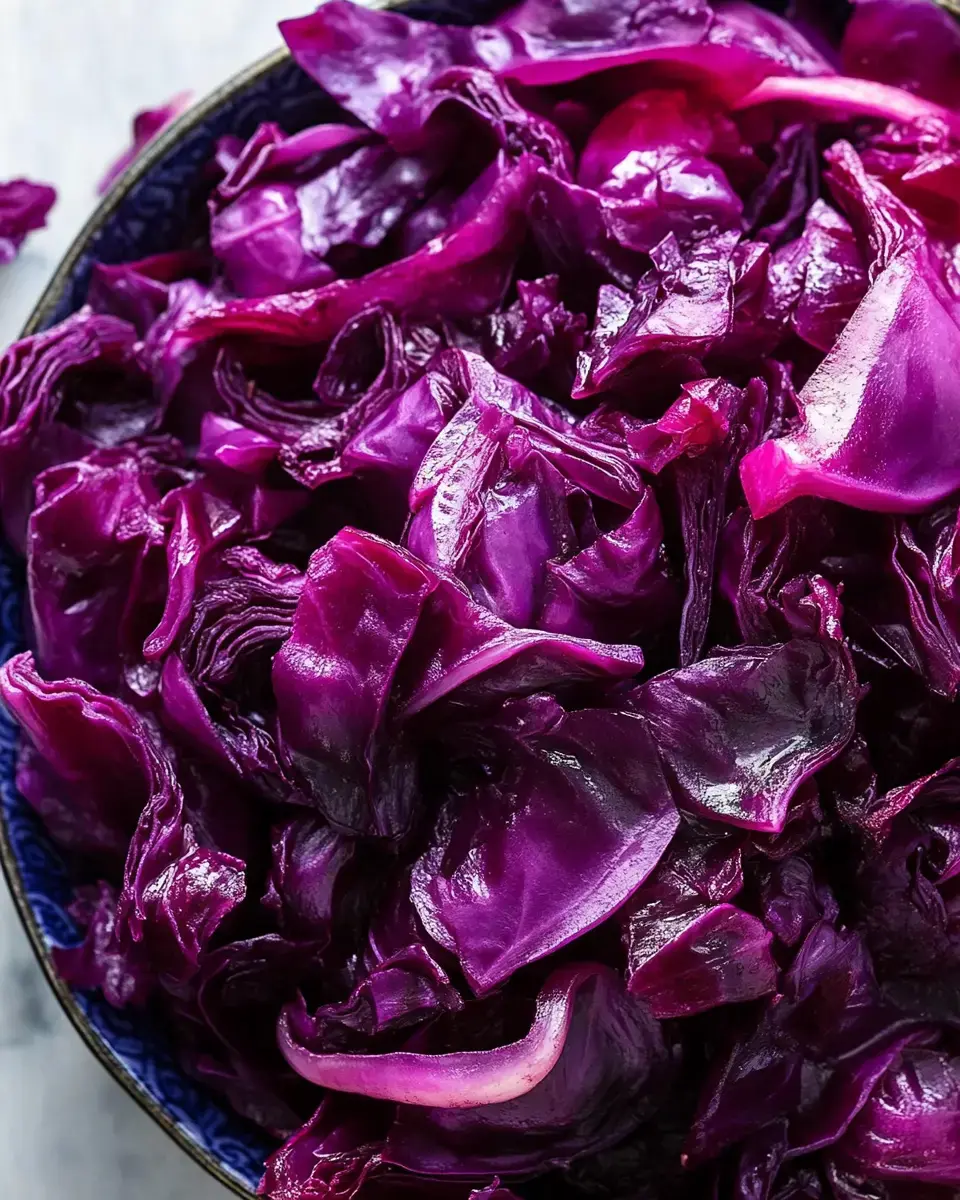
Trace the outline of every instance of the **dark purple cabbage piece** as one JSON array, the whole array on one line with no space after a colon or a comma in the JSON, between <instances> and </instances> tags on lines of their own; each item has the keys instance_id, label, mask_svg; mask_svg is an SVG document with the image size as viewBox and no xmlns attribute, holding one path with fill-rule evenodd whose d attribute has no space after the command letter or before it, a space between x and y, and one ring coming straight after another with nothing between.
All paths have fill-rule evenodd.
<instances>
[{"instance_id":1,"label":"dark purple cabbage piece","mask_svg":"<svg viewBox=\"0 0 960 1200\"><path fill-rule=\"evenodd\" d=\"M789 643L767 647L739 646L687 668L665 673L639 688L631 703L650 727L679 805L693 813L743 828L776 833L782 832L792 798L803 781L836 757L853 734L858 691L848 653L843 646L820 640L799 638Z\"/></svg>"},{"instance_id":2,"label":"dark purple cabbage piece","mask_svg":"<svg viewBox=\"0 0 960 1200\"><path fill-rule=\"evenodd\" d=\"M454 795L441 812L426 851L413 868L412 898L425 928L438 943L457 956L471 985L482 994L506 980L514 971L583 935L617 909L647 876L673 836L679 820L651 738L643 722L634 716L586 710L568 714L546 700L534 700L510 718L521 726L516 734L509 730L496 775L477 790Z\"/></svg>"},{"instance_id":3,"label":"dark purple cabbage piece","mask_svg":"<svg viewBox=\"0 0 960 1200\"><path fill-rule=\"evenodd\" d=\"M0 511L6 536L16 548L24 549L26 521L33 506L32 481L46 468L79 458L95 448L115 446L152 430L159 417L147 381L135 358L136 334L134 327L116 318L83 310L52 329L17 342L0 358Z\"/></svg>"}]
</instances>

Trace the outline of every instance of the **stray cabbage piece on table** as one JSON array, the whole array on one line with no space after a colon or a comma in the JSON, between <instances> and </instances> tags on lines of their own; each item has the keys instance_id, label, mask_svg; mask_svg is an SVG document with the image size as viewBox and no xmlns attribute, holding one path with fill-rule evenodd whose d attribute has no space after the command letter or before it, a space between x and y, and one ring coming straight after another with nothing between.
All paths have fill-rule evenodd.
<instances>
[{"instance_id":1,"label":"stray cabbage piece on table","mask_svg":"<svg viewBox=\"0 0 960 1200\"><path fill-rule=\"evenodd\" d=\"M7 181L0 181L0 265L12 262L29 233L44 227L49 212L56 200L56 190L49 185L36 183L23 178Z\"/></svg>"},{"instance_id":2,"label":"stray cabbage piece on table","mask_svg":"<svg viewBox=\"0 0 960 1200\"><path fill-rule=\"evenodd\" d=\"M96 265L83 310L12 347L0 361L0 512L7 541L25 558L30 649L0 669L0 697L23 731L16 781L70 864L83 940L55 951L63 978L118 1005L153 1005L188 1072L278 1139L260 1190L274 1200L512 1200L943 1200L960 1195L960 542L960 26L931 0L790 4L786 16L737 0L527 0L486 27L445 26L335 0L281 27L295 60L342 109L333 123L222 139L209 166L200 240L136 262ZM25 215L0 246L39 222L50 197L22 195ZM166 108L138 122L138 142L168 118Z\"/></svg>"}]
</instances>

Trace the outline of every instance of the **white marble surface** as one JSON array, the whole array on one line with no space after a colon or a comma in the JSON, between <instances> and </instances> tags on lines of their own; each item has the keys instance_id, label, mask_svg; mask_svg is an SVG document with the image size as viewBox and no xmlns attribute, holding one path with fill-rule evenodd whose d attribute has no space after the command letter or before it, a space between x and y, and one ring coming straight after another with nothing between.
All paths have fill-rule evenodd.
<instances>
[{"instance_id":1,"label":"white marble surface","mask_svg":"<svg viewBox=\"0 0 960 1200\"><path fill-rule=\"evenodd\" d=\"M6 346L16 335L55 266L95 204L94 183L128 140L131 114L189 88L197 97L279 43L276 20L311 9L310 0L27 0L0 0L0 179L23 175L54 184L61 195L47 229L32 237L14 266L0 270L0 341ZM229 1193L206 1175L142 1113L86 1050L45 988L5 889L0 883L0 1157L3 1195L22 1200L224 1200Z\"/></svg>"}]
</instances>

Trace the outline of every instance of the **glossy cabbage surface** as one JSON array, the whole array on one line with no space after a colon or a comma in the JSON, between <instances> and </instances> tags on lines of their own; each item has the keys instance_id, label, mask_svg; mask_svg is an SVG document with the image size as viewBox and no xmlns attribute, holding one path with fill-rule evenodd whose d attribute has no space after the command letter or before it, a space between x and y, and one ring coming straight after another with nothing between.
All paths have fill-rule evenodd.
<instances>
[{"instance_id":1,"label":"glossy cabbage surface","mask_svg":"<svg viewBox=\"0 0 960 1200\"><path fill-rule=\"evenodd\" d=\"M118 1005L150 1005L170 1029L185 1069L278 1139L261 1188L273 1200L949 1200L960 1195L960 25L930 0L754 6L741 0L526 0L486 28L441 25L333 0L281 27L295 59L342 108L332 124L223 139L198 191L197 242L139 262L95 267L86 308L0 358L0 519L25 561L30 650L0 667L0 698L22 727L18 784L70 864L85 941L56 953L63 978ZM0 253L41 220L47 197L0 190ZM168 120L179 101L137 119L134 150Z\"/></svg>"}]
</instances>

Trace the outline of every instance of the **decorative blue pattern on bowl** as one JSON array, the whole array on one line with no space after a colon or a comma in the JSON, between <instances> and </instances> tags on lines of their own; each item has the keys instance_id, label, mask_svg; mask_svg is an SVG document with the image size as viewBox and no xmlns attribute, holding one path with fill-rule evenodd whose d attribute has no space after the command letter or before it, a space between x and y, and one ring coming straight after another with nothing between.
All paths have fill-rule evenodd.
<instances>
[{"instance_id":1,"label":"decorative blue pattern on bowl","mask_svg":"<svg viewBox=\"0 0 960 1200\"><path fill-rule=\"evenodd\" d=\"M224 1102L193 1083L179 1068L163 1033L143 1013L113 1010L98 993L75 993L56 977L49 949L78 943L80 931L66 909L73 895L64 864L37 817L17 792L15 784L16 732L0 709L0 855L22 919L42 965L69 1018L104 1065L148 1112L202 1165L241 1196L254 1192L272 1144L261 1132L237 1116ZM93 262L123 262L177 247L190 238L198 180L218 138L228 133L248 137L262 120L275 120L290 132L333 115L334 107L287 57L275 56L234 79L163 135L120 181L67 256L30 322L30 332L45 328L78 309L84 301ZM0 662L23 649L22 598L24 580L22 565L0 541ZM485 0L438 0L405 6L412 15L449 23L487 20L499 5Z\"/></svg>"}]
</instances>

